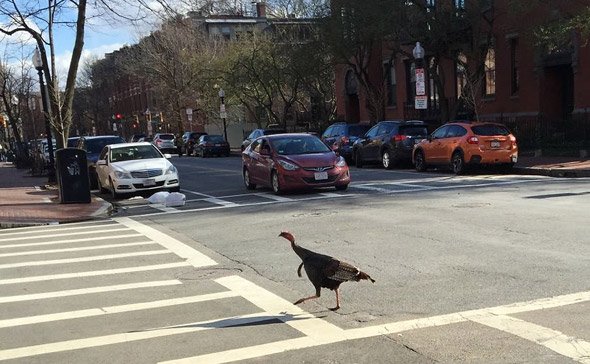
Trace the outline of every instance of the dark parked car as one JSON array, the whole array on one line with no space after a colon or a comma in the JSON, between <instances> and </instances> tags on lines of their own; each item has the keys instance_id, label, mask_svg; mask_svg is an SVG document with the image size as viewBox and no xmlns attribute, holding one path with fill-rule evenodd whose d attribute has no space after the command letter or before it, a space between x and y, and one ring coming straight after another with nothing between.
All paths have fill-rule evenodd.
<instances>
[{"instance_id":1,"label":"dark parked car","mask_svg":"<svg viewBox=\"0 0 590 364\"><path fill-rule=\"evenodd\" d=\"M89 171L90 189L97 189L98 187L96 168L96 163L100 153L106 145L122 143L126 142L121 136L107 135L105 136L83 136L79 138L77 148L85 150L87 154L87 162Z\"/></svg>"},{"instance_id":2,"label":"dark parked car","mask_svg":"<svg viewBox=\"0 0 590 364\"><path fill-rule=\"evenodd\" d=\"M381 121L374 126L361 138L356 141L353 147L353 155L356 166L360 168L366 163L381 162L384 168L390 169L397 165L404 163L410 164L412 160L412 153L414 145L428 136L428 131L427 124L422 121L415 120L413 121Z\"/></svg>"},{"instance_id":3,"label":"dark parked car","mask_svg":"<svg viewBox=\"0 0 590 364\"><path fill-rule=\"evenodd\" d=\"M222 156L230 156L230 144L226 141L222 135L202 135L194 147L195 155L205 157L213 155Z\"/></svg>"},{"instance_id":4,"label":"dark parked car","mask_svg":"<svg viewBox=\"0 0 590 364\"><path fill-rule=\"evenodd\" d=\"M266 129L256 129L251 132L245 139L242 143L241 148L243 152L247 146L248 147L252 141L261 136L266 135L271 135L275 134L286 133L286 130L279 128L270 128Z\"/></svg>"},{"instance_id":5,"label":"dark parked car","mask_svg":"<svg viewBox=\"0 0 590 364\"><path fill-rule=\"evenodd\" d=\"M182 136L183 145L183 149L182 152L187 155L192 155L194 151L194 146L202 135L206 135L209 133L203 132L192 132L186 131Z\"/></svg>"},{"instance_id":6,"label":"dark parked car","mask_svg":"<svg viewBox=\"0 0 590 364\"><path fill-rule=\"evenodd\" d=\"M349 168L343 156L338 156L316 136L304 133L294 133L263 136L253 141L242 153L243 171L243 177L246 188L255 189L257 185L261 185L271 187L275 193L279 194L286 190L303 189L322 187L334 187L338 190L345 190L350 182Z\"/></svg>"},{"instance_id":7,"label":"dark parked car","mask_svg":"<svg viewBox=\"0 0 590 364\"><path fill-rule=\"evenodd\" d=\"M81 138L77 136L73 136L75 137L69 137L67 141L67 147L70 148L76 148L78 143L78 140Z\"/></svg>"},{"instance_id":8,"label":"dark parked car","mask_svg":"<svg viewBox=\"0 0 590 364\"><path fill-rule=\"evenodd\" d=\"M349 161L352 159L352 148L355 141L369 130L370 125L366 124L350 124L343 122L337 122L329 126L322 135L321 138L325 143L340 155L344 157Z\"/></svg>"}]
</instances>

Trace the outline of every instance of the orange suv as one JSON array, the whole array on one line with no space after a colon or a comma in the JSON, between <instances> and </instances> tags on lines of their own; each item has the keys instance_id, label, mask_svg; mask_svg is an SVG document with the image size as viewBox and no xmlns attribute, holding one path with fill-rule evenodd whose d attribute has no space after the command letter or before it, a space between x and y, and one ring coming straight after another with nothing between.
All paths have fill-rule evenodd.
<instances>
[{"instance_id":1,"label":"orange suv","mask_svg":"<svg viewBox=\"0 0 590 364\"><path fill-rule=\"evenodd\" d=\"M417 171L424 171L430 166L450 166L454 174L461 174L467 166L480 165L499 165L511 169L517 161L518 155L518 149L516 139L504 125L486 122L461 122L448 123L440 127L425 139L415 145L413 151L413 162Z\"/></svg>"}]
</instances>

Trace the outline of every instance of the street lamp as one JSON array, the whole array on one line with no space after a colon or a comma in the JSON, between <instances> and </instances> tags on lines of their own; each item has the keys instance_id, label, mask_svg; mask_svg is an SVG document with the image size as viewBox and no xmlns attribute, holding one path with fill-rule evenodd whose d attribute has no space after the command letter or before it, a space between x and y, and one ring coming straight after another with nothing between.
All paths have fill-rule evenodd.
<instances>
[{"instance_id":1,"label":"street lamp","mask_svg":"<svg viewBox=\"0 0 590 364\"><path fill-rule=\"evenodd\" d=\"M45 86L43 78L43 61L41 58L38 48L36 48L33 55L32 60L34 67L38 71L41 95L44 114L49 158L48 181L50 183L56 182L54 159L53 149L53 145L49 115Z\"/></svg>"},{"instance_id":2,"label":"street lamp","mask_svg":"<svg viewBox=\"0 0 590 364\"><path fill-rule=\"evenodd\" d=\"M415 59L415 110L422 110L427 109L427 100L425 78L424 59L425 51L420 42L416 42L416 44L412 52Z\"/></svg>"},{"instance_id":3,"label":"street lamp","mask_svg":"<svg viewBox=\"0 0 590 364\"><path fill-rule=\"evenodd\" d=\"M227 116L225 106L225 95L224 90L220 88L218 95L220 99L220 116L222 119L223 123L224 137L227 142L228 140L227 135L226 122L226 118Z\"/></svg>"}]
</instances>

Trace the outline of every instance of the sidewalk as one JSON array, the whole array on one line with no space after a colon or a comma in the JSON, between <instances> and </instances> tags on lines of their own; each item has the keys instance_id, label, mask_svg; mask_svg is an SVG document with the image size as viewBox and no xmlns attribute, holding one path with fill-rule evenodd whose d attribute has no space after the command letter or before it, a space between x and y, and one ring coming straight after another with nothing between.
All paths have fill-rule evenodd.
<instances>
[{"instance_id":1,"label":"sidewalk","mask_svg":"<svg viewBox=\"0 0 590 364\"><path fill-rule=\"evenodd\" d=\"M48 177L32 177L27 170L18 170L11 163L0 162L0 228L36 225L55 224L89 220L107 217L111 210L111 204L100 198L92 195L91 203L71 204L59 204L58 189L54 186L46 186ZM518 174L535 175L543 175L557 177L590 177L590 159L584 159L564 157L521 157L513 171Z\"/></svg>"},{"instance_id":2,"label":"sidewalk","mask_svg":"<svg viewBox=\"0 0 590 364\"><path fill-rule=\"evenodd\" d=\"M27 169L16 169L11 163L0 162L0 228L7 228L24 226L54 224L82 221L108 216L111 209L111 204L93 195L90 203L75 204L59 204L59 192L56 186L46 186L48 177L32 177Z\"/></svg>"}]
</instances>

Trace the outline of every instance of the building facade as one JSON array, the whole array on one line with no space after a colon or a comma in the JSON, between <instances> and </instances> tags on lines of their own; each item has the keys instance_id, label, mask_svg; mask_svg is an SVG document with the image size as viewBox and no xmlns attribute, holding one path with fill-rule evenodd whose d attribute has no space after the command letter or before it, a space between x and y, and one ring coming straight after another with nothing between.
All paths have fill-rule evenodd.
<instances>
[{"instance_id":1,"label":"building facade","mask_svg":"<svg viewBox=\"0 0 590 364\"><path fill-rule=\"evenodd\" d=\"M536 26L552 21L556 13L574 13L584 6L574 2L563 2L562 8L552 9L547 6L539 6L521 13L514 13L508 0L497 0L491 3L486 15L494 18L489 29L491 36L488 50L483 59L481 78L476 82L468 83L463 64L471 62L458 50L456 59L440 59L435 68L431 67L433 54L424 43L425 52L427 109L417 109L414 96L416 88L416 59L406 56L392 55L386 42L378 49L373 50L369 72L375 84L384 85L383 111L384 119L424 119L436 125L452 119L474 118L505 123L518 135L522 145L534 147L542 142L546 144L588 144L590 139L590 43L577 32L571 32L571 37L567 42L550 47L539 47L531 31ZM360 88L353 72L346 65L339 65L336 70L337 111L339 118L352 122L374 122L367 106L367 93ZM427 4L436 12L438 7L450 7L460 13L471 1L441 0L427 0ZM469 86L475 90L471 108L466 107L460 96L468 94L465 90ZM440 92L440 85L435 82L434 71L444 75L444 92ZM407 42L406 54L411 54L411 49L419 38Z\"/></svg>"}]
</instances>

